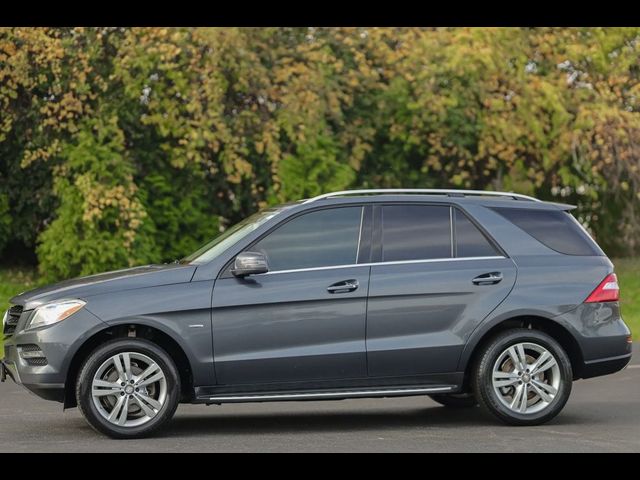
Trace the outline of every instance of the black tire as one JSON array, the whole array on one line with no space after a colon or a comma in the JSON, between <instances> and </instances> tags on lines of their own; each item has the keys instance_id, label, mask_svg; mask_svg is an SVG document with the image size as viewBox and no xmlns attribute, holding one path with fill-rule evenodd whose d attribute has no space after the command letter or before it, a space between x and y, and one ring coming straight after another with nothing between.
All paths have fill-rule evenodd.
<instances>
[{"instance_id":1,"label":"black tire","mask_svg":"<svg viewBox=\"0 0 640 480\"><path fill-rule=\"evenodd\" d=\"M569 398L572 386L572 368L570 360L564 350L557 341L547 334L541 331L525 329L511 329L500 333L483 346L473 370L472 384L474 393L482 408L496 417L506 424L522 426L539 425L547 422L554 418L562 409ZM538 412L530 413L523 413L515 412L503 404L494 390L492 380L493 365L499 360L501 354L511 346L523 342L532 342L544 348L555 357L560 375L558 388L554 398L545 408Z\"/></svg>"},{"instance_id":2,"label":"black tire","mask_svg":"<svg viewBox=\"0 0 640 480\"><path fill-rule=\"evenodd\" d=\"M479 405L473 394L467 393L463 393L461 394L446 394L430 395L431 399L440 404L447 407L454 408L471 408Z\"/></svg>"},{"instance_id":3,"label":"black tire","mask_svg":"<svg viewBox=\"0 0 640 480\"><path fill-rule=\"evenodd\" d=\"M94 350L85 361L78 376L76 384L76 396L78 408L92 428L99 432L113 438L123 439L147 437L167 423L173 416L179 403L181 387L179 374L174 362L164 350L148 340L133 338L119 338L108 342ZM93 378L101 365L114 355L125 352L139 353L148 357L160 367L166 379L166 398L162 407L156 415L143 425L127 427L113 424L102 416L94 404L91 391Z\"/></svg>"}]
</instances>

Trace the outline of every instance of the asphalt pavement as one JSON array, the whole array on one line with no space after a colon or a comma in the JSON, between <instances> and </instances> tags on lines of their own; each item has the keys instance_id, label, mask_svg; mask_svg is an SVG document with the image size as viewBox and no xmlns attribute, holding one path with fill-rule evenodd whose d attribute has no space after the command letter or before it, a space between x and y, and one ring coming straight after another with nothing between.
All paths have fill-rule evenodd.
<instances>
[{"instance_id":1,"label":"asphalt pavement","mask_svg":"<svg viewBox=\"0 0 640 480\"><path fill-rule=\"evenodd\" d=\"M0 452L311 452L620 452L640 452L640 345L635 344L632 365L614 375L575 382L569 402L559 416L548 424L537 427L510 427L502 425L479 409L454 410L439 406L427 397L346 400L342 401L266 403L260 404L228 404L220 406L180 405L174 420L154 438L141 440L111 440L93 431L74 408L63 413L60 404L41 400L11 382L0 384Z\"/></svg>"}]
</instances>

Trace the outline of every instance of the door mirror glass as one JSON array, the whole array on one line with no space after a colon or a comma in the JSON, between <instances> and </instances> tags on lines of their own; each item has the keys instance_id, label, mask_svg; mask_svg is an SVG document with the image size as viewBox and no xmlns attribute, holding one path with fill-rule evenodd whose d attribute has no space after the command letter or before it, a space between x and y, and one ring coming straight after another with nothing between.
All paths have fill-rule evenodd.
<instances>
[{"instance_id":1,"label":"door mirror glass","mask_svg":"<svg viewBox=\"0 0 640 480\"><path fill-rule=\"evenodd\" d=\"M264 254L257 252L242 252L235 258L234 265L231 271L232 274L237 277L244 277L250 275L261 274L269 271L267 259Z\"/></svg>"}]
</instances>

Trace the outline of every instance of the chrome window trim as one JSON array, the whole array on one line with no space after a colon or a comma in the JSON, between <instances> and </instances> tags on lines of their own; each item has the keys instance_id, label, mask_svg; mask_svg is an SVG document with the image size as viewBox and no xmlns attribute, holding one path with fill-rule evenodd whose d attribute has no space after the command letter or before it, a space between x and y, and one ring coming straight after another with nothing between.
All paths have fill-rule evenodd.
<instances>
[{"instance_id":1,"label":"chrome window trim","mask_svg":"<svg viewBox=\"0 0 640 480\"><path fill-rule=\"evenodd\" d=\"M450 230L450 242L451 258L455 258L455 250L454 241L455 243L454 234L454 225L453 206L449 206L449 210Z\"/></svg>"},{"instance_id":2,"label":"chrome window trim","mask_svg":"<svg viewBox=\"0 0 640 480\"><path fill-rule=\"evenodd\" d=\"M482 256L480 257L465 257L428 259L379 262L339 265L328 266L307 268L275 271L270 271L263 274L254 275L254 277L266 275L270 275L286 273L291 273L311 271L319 271L323 270L340 269L368 266L370 267L374 266L395 265L409 264L432 263L451 261L470 261L477 260L500 259L504 259L509 258L504 256Z\"/></svg>"},{"instance_id":3,"label":"chrome window trim","mask_svg":"<svg viewBox=\"0 0 640 480\"><path fill-rule=\"evenodd\" d=\"M357 243L357 248L356 253L355 260L356 264L358 262L361 239L363 226L363 222L364 212L365 208L364 205L361 205L361 210L360 225L358 238Z\"/></svg>"}]
</instances>

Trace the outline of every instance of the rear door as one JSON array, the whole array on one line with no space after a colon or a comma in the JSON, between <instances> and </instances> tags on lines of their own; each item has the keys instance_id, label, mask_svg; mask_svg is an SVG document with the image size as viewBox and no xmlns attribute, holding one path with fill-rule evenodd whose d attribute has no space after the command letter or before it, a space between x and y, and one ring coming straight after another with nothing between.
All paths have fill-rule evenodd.
<instances>
[{"instance_id":1,"label":"rear door","mask_svg":"<svg viewBox=\"0 0 640 480\"><path fill-rule=\"evenodd\" d=\"M457 207L440 204L381 204L374 207L374 235L367 315L367 328L366 341L369 376L396 376L454 372L466 339L472 330L507 296L514 284L516 276L516 266L475 223Z\"/></svg>"}]
</instances>

